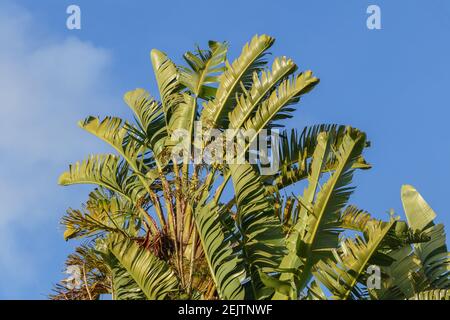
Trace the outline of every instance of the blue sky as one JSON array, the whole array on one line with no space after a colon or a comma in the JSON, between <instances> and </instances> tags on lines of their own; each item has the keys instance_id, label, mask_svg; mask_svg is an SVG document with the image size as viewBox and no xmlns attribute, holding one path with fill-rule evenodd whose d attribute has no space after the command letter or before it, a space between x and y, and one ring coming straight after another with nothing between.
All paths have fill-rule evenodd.
<instances>
[{"instance_id":1,"label":"blue sky","mask_svg":"<svg viewBox=\"0 0 450 320\"><path fill-rule=\"evenodd\" d=\"M108 115L131 116L121 99L124 92L140 86L156 93L149 55L151 48L159 48L178 61L184 51L192 49L195 44L205 45L209 39L231 42L230 57L234 57L254 34L267 33L277 38L272 55L286 55L294 59L302 70L311 69L321 80L320 85L304 99L289 126L300 127L316 123L333 123L348 124L366 131L373 145L365 154L374 167L371 171L358 172L355 181L358 187L351 202L381 217L392 207L401 217L400 186L406 183L414 185L438 214L438 221L450 226L450 217L446 203L450 178L450 131L447 125L449 117L450 53L450 3L446 0L384 1L380 0L252 1L171 1L159 2L128 0L16 1L0 0L0 123L3 133L0 138L0 298L44 299L50 291L53 283L61 279L64 259L76 243L64 243L59 220L68 206L77 207L86 197L88 187L57 187L57 177L71 162L84 158L88 153L109 151L106 147L78 128L76 122L88 115ZM81 7L82 30L66 29L66 7L74 3ZM371 3L381 7L382 30L368 30L366 9Z\"/></svg>"}]
</instances>

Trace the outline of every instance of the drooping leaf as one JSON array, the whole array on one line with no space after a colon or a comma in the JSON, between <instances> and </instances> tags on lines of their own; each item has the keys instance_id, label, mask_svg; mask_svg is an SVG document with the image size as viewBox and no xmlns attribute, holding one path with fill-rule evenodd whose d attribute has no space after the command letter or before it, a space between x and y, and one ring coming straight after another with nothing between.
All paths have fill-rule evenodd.
<instances>
[{"instance_id":1,"label":"drooping leaf","mask_svg":"<svg viewBox=\"0 0 450 320\"><path fill-rule=\"evenodd\" d=\"M140 246L134 241L117 234L111 234L108 243L108 249L116 258L121 265L136 283L148 299L164 299L170 293L177 290L178 280L173 270L163 261L156 257L148 250Z\"/></svg>"},{"instance_id":2,"label":"drooping leaf","mask_svg":"<svg viewBox=\"0 0 450 320\"><path fill-rule=\"evenodd\" d=\"M137 224L131 220L139 218L134 213L131 202L127 201L122 201L119 197L107 195L102 189L97 189L90 193L88 201L81 210L68 209L66 214L62 219L62 223L65 227L64 238L66 241L73 238L95 236L109 232L115 233L120 233L129 237L136 236L136 231L130 234L131 228L126 228L126 224Z\"/></svg>"},{"instance_id":3,"label":"drooping leaf","mask_svg":"<svg viewBox=\"0 0 450 320\"><path fill-rule=\"evenodd\" d=\"M95 184L106 188L122 196L131 201L136 201L145 194L145 190L141 183L137 177L129 174L128 164L120 161L119 157L109 154L104 155L95 155L91 156L87 159L69 166L69 171L63 173L59 178L58 183L65 186L75 184Z\"/></svg>"},{"instance_id":4,"label":"drooping leaf","mask_svg":"<svg viewBox=\"0 0 450 320\"><path fill-rule=\"evenodd\" d=\"M268 273L276 271L284 252L283 239L283 235L280 220L276 217L273 205L273 200L266 196L261 180L257 173L250 164L232 164L230 167L231 175L236 196L237 210L236 221L238 229L242 238L241 245L243 260L247 267L248 274L250 278L252 290L255 299L259 299L267 294L262 285L259 272Z\"/></svg>"},{"instance_id":5,"label":"drooping leaf","mask_svg":"<svg viewBox=\"0 0 450 320\"><path fill-rule=\"evenodd\" d=\"M108 250L104 250L106 251L101 253L105 262L111 270L112 294L113 300L146 300L147 297L135 281L128 272L121 264L117 258Z\"/></svg>"},{"instance_id":6,"label":"drooping leaf","mask_svg":"<svg viewBox=\"0 0 450 320\"><path fill-rule=\"evenodd\" d=\"M53 290L55 292L49 296L51 300L95 300L99 299L101 295L111 293L111 273L103 258L93 246L93 242L90 243L83 244L75 248L74 252L69 254L65 262L67 278L58 283ZM77 271L81 279L76 279L70 271L70 269Z\"/></svg>"},{"instance_id":7,"label":"drooping leaf","mask_svg":"<svg viewBox=\"0 0 450 320\"><path fill-rule=\"evenodd\" d=\"M245 271L242 265L242 259L239 253L232 244L231 240L232 236L228 230L222 224L222 214L216 204L212 201L207 202L208 196L207 191L194 209L195 215L195 221L205 255L220 298L227 300L239 300L244 299L245 295L244 286L240 283L245 277Z\"/></svg>"}]
</instances>

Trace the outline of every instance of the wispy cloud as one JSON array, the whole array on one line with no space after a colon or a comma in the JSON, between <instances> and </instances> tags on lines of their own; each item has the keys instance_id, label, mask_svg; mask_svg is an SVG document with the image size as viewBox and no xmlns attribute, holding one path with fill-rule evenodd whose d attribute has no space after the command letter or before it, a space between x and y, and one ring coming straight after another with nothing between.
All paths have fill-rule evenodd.
<instances>
[{"instance_id":1,"label":"wispy cloud","mask_svg":"<svg viewBox=\"0 0 450 320\"><path fill-rule=\"evenodd\" d=\"M38 298L42 292L32 292L43 288L36 287L36 277L46 278L46 274L53 272L58 265L47 271L39 268L48 267L44 260L55 255L50 244L44 242L60 236L57 232L57 217L61 215L68 202L79 201L80 196L70 197L56 186L57 176L66 165L97 146L94 139L88 139L75 125L76 121L91 113L96 114L110 108L114 104L106 94L112 83L107 76L112 57L108 51L73 37L62 38L44 30L37 30L31 13L10 3L4 2L0 4L0 109L0 209L0 278L0 298L28 297ZM46 252L39 252L38 249L46 248Z\"/></svg>"}]
</instances>

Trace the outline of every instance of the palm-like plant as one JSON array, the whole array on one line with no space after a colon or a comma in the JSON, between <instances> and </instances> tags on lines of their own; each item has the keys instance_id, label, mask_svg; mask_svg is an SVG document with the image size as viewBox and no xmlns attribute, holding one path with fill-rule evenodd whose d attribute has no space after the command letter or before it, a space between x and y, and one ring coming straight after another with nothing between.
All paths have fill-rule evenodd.
<instances>
[{"instance_id":1,"label":"palm-like plant","mask_svg":"<svg viewBox=\"0 0 450 320\"><path fill-rule=\"evenodd\" d=\"M298 73L296 63L285 57L275 58L271 68L267 67L266 55L275 40L268 35L256 36L245 45L240 56L231 63L226 59L228 43L210 41L208 50L198 49L183 56L188 66L177 66L162 52L152 49L151 58L160 96L159 102L141 88L125 93L125 101L134 113L135 121L127 122L115 117L98 118L90 117L79 123L81 127L106 142L115 150L115 154L93 155L73 165L58 179L61 185L84 184L97 185L81 210L69 209L63 219L65 239L88 238L87 245L80 248L76 259L70 256L67 263L84 266L86 274L93 274L80 288L71 289L59 283L54 299L76 299L95 298L104 293L111 293L114 299L327 299L323 287L336 299L397 298L448 298L450 264L442 226L431 224L434 217L422 198L410 187L404 187L403 196L408 224L393 217L383 222L348 204L353 189L351 182L355 170L371 168L362 155L369 144L364 133L354 128L335 125L318 125L302 130L284 131L270 147L281 156L279 169L269 175L261 175L261 164L240 163L192 163L193 152L184 152L185 161L181 163L171 158L179 140L173 134L182 128L192 140L197 129L206 134L210 129L229 130L236 136L241 128L251 132L241 151L246 154L261 131L282 126L280 121L291 117L299 100L320 81L309 71ZM374 264L381 266L383 280L381 288L366 288L367 267ZM196 145L203 152L213 142L206 140ZM295 185L306 184L303 194L295 193ZM234 192L226 191L230 180Z\"/></svg>"}]
</instances>

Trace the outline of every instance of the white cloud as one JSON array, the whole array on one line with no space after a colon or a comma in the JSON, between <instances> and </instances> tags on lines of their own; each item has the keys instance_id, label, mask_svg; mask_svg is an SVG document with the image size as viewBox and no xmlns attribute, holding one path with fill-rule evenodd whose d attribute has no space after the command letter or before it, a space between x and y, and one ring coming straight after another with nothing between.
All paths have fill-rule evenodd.
<instances>
[{"instance_id":1,"label":"white cloud","mask_svg":"<svg viewBox=\"0 0 450 320\"><path fill-rule=\"evenodd\" d=\"M19 240L24 237L36 237L36 246L42 246L38 234L32 232L38 226L55 220L56 216L62 214L62 207L67 200L69 194L57 191L56 180L59 172L72 161L81 158L91 150L98 146L94 139L89 138L76 126L76 122L90 114L99 114L102 109L106 112L114 104L106 94L111 85L107 72L111 62L111 57L108 51L71 36L72 31L67 31L68 38L57 39L57 35L41 30L36 30L36 24L31 14L22 8L3 2L0 7L0 107L0 277L4 278L0 291L0 296L20 291L32 277L41 274L42 270L35 270L33 266L43 264L37 259L44 259L31 247L24 247ZM18 233L21 227L32 231L26 235ZM53 225L47 230L56 234L57 225ZM17 287L5 288L5 280L8 285Z\"/></svg>"}]
</instances>

